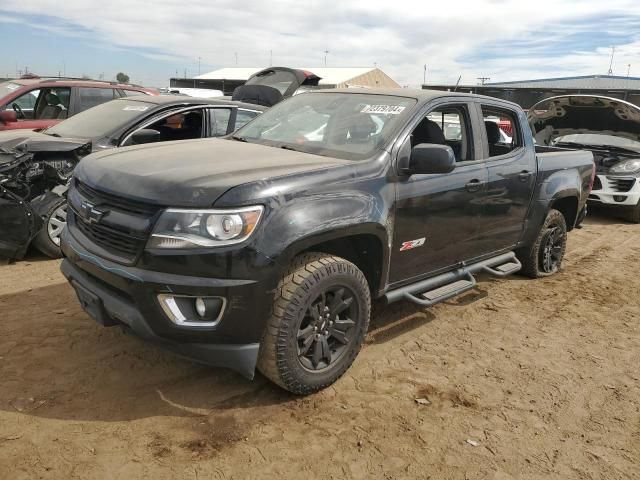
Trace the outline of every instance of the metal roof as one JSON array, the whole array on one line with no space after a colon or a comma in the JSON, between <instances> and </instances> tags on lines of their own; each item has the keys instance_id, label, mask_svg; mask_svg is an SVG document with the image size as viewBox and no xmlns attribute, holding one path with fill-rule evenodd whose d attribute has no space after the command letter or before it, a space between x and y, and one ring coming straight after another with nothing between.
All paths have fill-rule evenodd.
<instances>
[{"instance_id":1,"label":"metal roof","mask_svg":"<svg viewBox=\"0 0 640 480\"><path fill-rule=\"evenodd\" d=\"M486 83L483 85L476 85L476 87L519 88L537 88L552 89L556 88L560 89L565 88L587 90L591 89L596 90L640 90L640 77L613 76L605 75L589 75L587 76L561 77L554 78L504 82Z\"/></svg>"},{"instance_id":2,"label":"metal roof","mask_svg":"<svg viewBox=\"0 0 640 480\"><path fill-rule=\"evenodd\" d=\"M354 78L376 70L375 67L299 67L292 67L297 69L309 71L321 78L319 85L337 85L348 82ZM228 80L246 80L255 73L270 67L257 67L253 68L237 67L229 67L220 69L194 77L197 79Z\"/></svg>"}]
</instances>

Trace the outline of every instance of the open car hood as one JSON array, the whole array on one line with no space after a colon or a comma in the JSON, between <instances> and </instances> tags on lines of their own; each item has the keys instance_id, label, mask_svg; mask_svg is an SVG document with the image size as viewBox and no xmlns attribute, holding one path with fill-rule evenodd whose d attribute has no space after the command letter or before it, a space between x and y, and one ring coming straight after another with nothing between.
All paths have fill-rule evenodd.
<instances>
[{"instance_id":1,"label":"open car hood","mask_svg":"<svg viewBox=\"0 0 640 480\"><path fill-rule=\"evenodd\" d=\"M548 145L554 139L565 135L578 134L600 134L616 136L640 142L640 107L625 101L608 97L592 95L565 95L546 99L534 105L528 112L529 121L535 137L538 144Z\"/></svg>"}]
</instances>

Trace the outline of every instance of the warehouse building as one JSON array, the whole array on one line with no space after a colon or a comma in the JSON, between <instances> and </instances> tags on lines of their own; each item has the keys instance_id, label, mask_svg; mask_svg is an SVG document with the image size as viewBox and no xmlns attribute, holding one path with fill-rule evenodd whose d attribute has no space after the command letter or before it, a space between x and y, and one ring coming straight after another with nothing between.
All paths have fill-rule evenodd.
<instances>
[{"instance_id":1,"label":"warehouse building","mask_svg":"<svg viewBox=\"0 0 640 480\"><path fill-rule=\"evenodd\" d=\"M636 77L601 75L591 75L589 76L581 76L492 83L486 83L482 85L453 85L447 84L423 85L422 89L432 89L450 91L468 92L496 97L514 102L527 109L542 99L560 95L575 94L585 94L606 96L621 99L640 106L640 78Z\"/></svg>"},{"instance_id":2,"label":"warehouse building","mask_svg":"<svg viewBox=\"0 0 640 480\"><path fill-rule=\"evenodd\" d=\"M312 72L321 79L318 85L324 88L362 87L381 88L400 88L399 84L380 69L367 67L330 67L308 68L293 67ZM219 90L223 91L225 95L230 95L236 87L243 85L250 76L268 67L245 68L240 66L230 68L224 68L200 75L193 78L170 78L170 84L171 88L203 88Z\"/></svg>"}]
</instances>

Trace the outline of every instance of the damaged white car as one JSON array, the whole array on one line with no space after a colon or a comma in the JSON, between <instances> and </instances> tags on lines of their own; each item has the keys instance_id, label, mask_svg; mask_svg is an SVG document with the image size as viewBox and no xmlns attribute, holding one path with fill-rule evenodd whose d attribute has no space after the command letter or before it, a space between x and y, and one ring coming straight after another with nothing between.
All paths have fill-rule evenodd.
<instances>
[{"instance_id":1,"label":"damaged white car","mask_svg":"<svg viewBox=\"0 0 640 480\"><path fill-rule=\"evenodd\" d=\"M588 95L566 95L546 99L533 106L529 111L529 119L537 144L541 146L584 149L592 151L596 165L596 178L588 203L611 206L620 211L629 222L640 223L640 107L625 101L608 97Z\"/></svg>"}]
</instances>

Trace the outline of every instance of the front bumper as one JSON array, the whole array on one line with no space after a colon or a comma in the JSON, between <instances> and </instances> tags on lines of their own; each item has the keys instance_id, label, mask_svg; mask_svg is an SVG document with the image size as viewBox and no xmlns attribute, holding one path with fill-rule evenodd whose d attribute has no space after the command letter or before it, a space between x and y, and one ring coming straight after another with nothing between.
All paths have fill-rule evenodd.
<instances>
[{"instance_id":1,"label":"front bumper","mask_svg":"<svg viewBox=\"0 0 640 480\"><path fill-rule=\"evenodd\" d=\"M172 274L121 265L98 257L82 247L69 232L63 234L62 248L65 258L60 269L75 290L82 306L89 315L105 326L121 324L143 339L154 342L179 355L209 365L232 369L249 378L253 378L261 338L273 299L273 289L269 288L266 276L258 280L223 279ZM170 321L158 301L158 293L196 296L218 296L226 299L226 305L219 323L212 327L187 327L177 325Z\"/></svg>"},{"instance_id":2,"label":"front bumper","mask_svg":"<svg viewBox=\"0 0 640 480\"><path fill-rule=\"evenodd\" d=\"M640 201L640 179L632 177L626 176L597 175L597 181L588 199L589 203L599 205L612 205L624 207L632 207L637 205Z\"/></svg>"}]
</instances>

